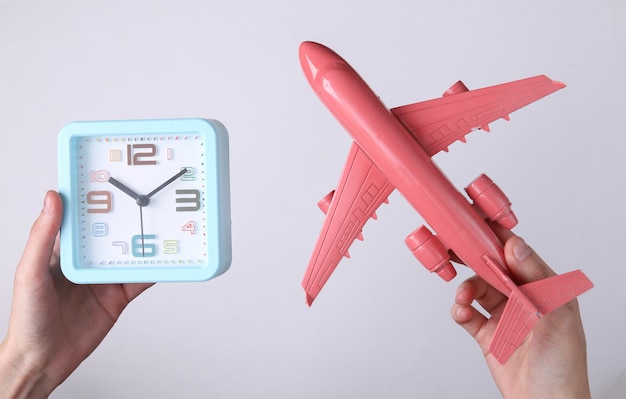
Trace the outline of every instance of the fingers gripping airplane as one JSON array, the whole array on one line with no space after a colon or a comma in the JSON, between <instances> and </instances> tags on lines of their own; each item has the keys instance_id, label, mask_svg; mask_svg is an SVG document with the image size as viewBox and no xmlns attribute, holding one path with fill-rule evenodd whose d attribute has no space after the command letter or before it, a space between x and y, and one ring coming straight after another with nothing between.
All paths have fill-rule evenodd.
<instances>
[{"instance_id":1,"label":"fingers gripping airplane","mask_svg":"<svg viewBox=\"0 0 626 399\"><path fill-rule=\"evenodd\" d=\"M354 139L337 187L317 204L326 215L323 226L302 283L310 306L342 258L349 257L348 248L358 238L362 240L362 229L369 218L376 218L375 211L396 188L421 216L430 227L421 226L407 237L405 242L416 258L430 271L448 281L457 275L448 255L450 250L488 283L509 298L490 345L490 352L501 363L505 363L523 341L540 317L570 301L593 286L586 276L579 270L519 286L510 275L505 262L502 244L486 220L497 223L509 230L518 223L507 197L485 174L481 175L465 189L471 203L452 184L430 158L457 140L465 141L465 135L476 129L489 130L489 123L501 118L508 120L510 113L564 87L562 83L540 76L470 91L460 80L448 89L441 98L388 109L349 64L333 51L318 43L303 42L299 50L300 63L308 81L321 100Z\"/></svg>"}]
</instances>

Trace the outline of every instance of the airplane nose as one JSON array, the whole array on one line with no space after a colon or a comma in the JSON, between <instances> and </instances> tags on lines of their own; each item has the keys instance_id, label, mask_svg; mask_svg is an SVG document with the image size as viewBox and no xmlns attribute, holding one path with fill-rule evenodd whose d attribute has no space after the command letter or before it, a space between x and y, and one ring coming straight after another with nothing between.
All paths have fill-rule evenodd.
<instances>
[{"instance_id":1,"label":"airplane nose","mask_svg":"<svg viewBox=\"0 0 626 399\"><path fill-rule=\"evenodd\" d=\"M306 41L299 46L299 57L301 66L306 77L310 84L313 85L318 76L318 74L329 66L334 63L346 63L338 55L328 48L318 43Z\"/></svg>"},{"instance_id":2,"label":"airplane nose","mask_svg":"<svg viewBox=\"0 0 626 399\"><path fill-rule=\"evenodd\" d=\"M319 70L319 58L317 55L320 45L313 42L307 41L302 43L299 48L299 56L301 67L306 77L310 84L315 81L315 79Z\"/></svg>"}]
</instances>

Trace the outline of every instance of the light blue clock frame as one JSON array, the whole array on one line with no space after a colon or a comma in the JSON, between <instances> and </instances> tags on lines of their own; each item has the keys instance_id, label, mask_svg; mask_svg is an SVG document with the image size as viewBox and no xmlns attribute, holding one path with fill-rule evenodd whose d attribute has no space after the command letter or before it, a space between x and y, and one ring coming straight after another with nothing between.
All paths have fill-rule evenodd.
<instances>
[{"instance_id":1,"label":"light blue clock frame","mask_svg":"<svg viewBox=\"0 0 626 399\"><path fill-rule=\"evenodd\" d=\"M229 155L229 143L227 130L219 121L206 119L158 119L152 120L104 121L73 122L67 125L59 132L58 142L59 191L63 200L64 211L60 237L61 265L62 272L72 282L82 284L206 281L227 271L230 266L232 258L230 200ZM206 261L196 264L152 266L148 264L120 266L116 265L86 266L80 263L79 235L83 233L79 224L79 205L81 194L78 187L77 158L77 140L89 137L100 136L105 134L111 137L133 134L170 134L178 132L193 133L204 137L205 145L205 182L207 186L204 204L208 221L205 231L208 251Z\"/></svg>"}]
</instances>

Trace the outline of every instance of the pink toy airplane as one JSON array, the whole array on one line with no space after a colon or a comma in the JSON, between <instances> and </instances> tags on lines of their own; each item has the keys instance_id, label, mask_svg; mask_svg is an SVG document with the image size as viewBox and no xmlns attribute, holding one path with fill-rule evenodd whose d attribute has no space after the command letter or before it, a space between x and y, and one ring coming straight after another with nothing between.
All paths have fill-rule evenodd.
<instances>
[{"instance_id":1,"label":"pink toy airplane","mask_svg":"<svg viewBox=\"0 0 626 399\"><path fill-rule=\"evenodd\" d=\"M307 295L307 302L310 306L343 256L349 257L348 249L356 238L363 239L361 232L364 225L394 189L398 189L436 234L422 226L409 235L405 242L416 258L430 271L449 282L457 273L450 262L449 249L482 278L509 298L500 322L490 345L490 351L500 363L505 363L540 318L594 286L580 270L518 286L509 274L503 254L503 245L485 220L496 222L509 230L518 223L507 197L487 176L481 175L465 189L473 204L458 192L430 158L457 140L465 141L464 136L475 129L489 130L489 123L500 118L508 119L510 113L564 87L562 83L539 76L471 91L459 80L442 97L389 110L349 64L333 51L317 43L303 42L299 50L300 63L310 84L322 101L350 134L354 140L337 188L317 203L326 215L322 229L302 283Z\"/></svg>"}]
</instances>

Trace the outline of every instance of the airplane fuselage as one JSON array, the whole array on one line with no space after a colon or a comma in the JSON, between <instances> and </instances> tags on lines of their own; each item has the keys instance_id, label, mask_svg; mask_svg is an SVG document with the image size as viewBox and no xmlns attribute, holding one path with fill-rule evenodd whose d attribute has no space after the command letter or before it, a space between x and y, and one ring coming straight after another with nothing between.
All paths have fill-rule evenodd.
<instances>
[{"instance_id":1,"label":"airplane fuselage","mask_svg":"<svg viewBox=\"0 0 626 399\"><path fill-rule=\"evenodd\" d=\"M508 296L511 290L501 279L501 273L496 274L484 261L487 256L507 274L503 252L503 245L489 226L469 202L452 184L435 164L421 145L414 139L406 128L387 108L350 65L335 53L324 47L311 42L309 48L301 49L301 61L310 84L327 107L349 133L362 150L436 233L441 242L490 284Z\"/></svg>"}]
</instances>

